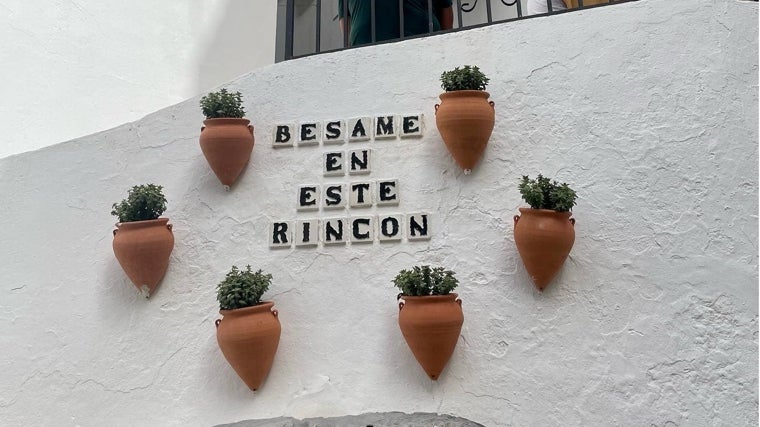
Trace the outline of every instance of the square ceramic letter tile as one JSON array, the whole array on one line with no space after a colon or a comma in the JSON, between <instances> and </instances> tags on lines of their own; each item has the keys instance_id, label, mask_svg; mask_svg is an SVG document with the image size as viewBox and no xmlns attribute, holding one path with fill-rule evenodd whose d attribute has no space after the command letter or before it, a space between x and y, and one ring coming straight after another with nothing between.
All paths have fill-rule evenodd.
<instances>
[{"instance_id":1,"label":"square ceramic letter tile","mask_svg":"<svg viewBox=\"0 0 760 427\"><path fill-rule=\"evenodd\" d=\"M319 210L321 193L320 192L320 186L316 184L311 185L300 185L297 196L297 211L310 211Z\"/></svg>"},{"instance_id":2,"label":"square ceramic letter tile","mask_svg":"<svg viewBox=\"0 0 760 427\"><path fill-rule=\"evenodd\" d=\"M281 248L287 248L291 247L292 241L292 222L286 221L276 222L270 224L269 229L269 245L270 249Z\"/></svg>"},{"instance_id":3,"label":"square ceramic letter tile","mask_svg":"<svg viewBox=\"0 0 760 427\"><path fill-rule=\"evenodd\" d=\"M323 142L326 146L327 144L334 145L344 144L346 137L346 122L343 120L335 120L331 121L325 121L323 124Z\"/></svg>"},{"instance_id":4,"label":"square ceramic letter tile","mask_svg":"<svg viewBox=\"0 0 760 427\"><path fill-rule=\"evenodd\" d=\"M429 240L431 236L430 234L431 226L430 215L426 213L413 213L407 215L406 221L407 227L407 241L425 240Z\"/></svg>"},{"instance_id":5,"label":"square ceramic letter tile","mask_svg":"<svg viewBox=\"0 0 760 427\"><path fill-rule=\"evenodd\" d=\"M295 246L300 247L317 246L319 239L319 219L310 219L308 220L299 220L296 222L295 239Z\"/></svg>"},{"instance_id":6,"label":"square ceramic letter tile","mask_svg":"<svg viewBox=\"0 0 760 427\"><path fill-rule=\"evenodd\" d=\"M374 125L374 135L375 139L389 139L396 138L399 132L398 121L398 116L391 115L375 116Z\"/></svg>"},{"instance_id":7,"label":"square ceramic letter tile","mask_svg":"<svg viewBox=\"0 0 760 427\"><path fill-rule=\"evenodd\" d=\"M363 216L361 217L351 217L348 222L350 235L350 241L352 244L357 243L372 243L375 238L375 226L374 226L376 217L368 216Z\"/></svg>"},{"instance_id":8,"label":"square ceramic letter tile","mask_svg":"<svg viewBox=\"0 0 760 427\"><path fill-rule=\"evenodd\" d=\"M324 245L331 245L346 244L349 230L348 230L346 218L333 218L329 219L323 219L321 222L321 239Z\"/></svg>"},{"instance_id":9,"label":"square ceramic letter tile","mask_svg":"<svg viewBox=\"0 0 760 427\"><path fill-rule=\"evenodd\" d=\"M277 148L284 147L293 147L293 142L296 136L296 128L294 124L290 123L282 123L275 126L273 133L273 147Z\"/></svg>"},{"instance_id":10,"label":"square ceramic letter tile","mask_svg":"<svg viewBox=\"0 0 760 427\"><path fill-rule=\"evenodd\" d=\"M396 179L389 179L387 180L379 180L375 182L376 189L375 202L378 206L395 206L399 205L400 201L399 181Z\"/></svg>"},{"instance_id":11,"label":"square ceramic letter tile","mask_svg":"<svg viewBox=\"0 0 760 427\"><path fill-rule=\"evenodd\" d=\"M400 121L399 125L400 131L400 135L402 138L411 137L419 137L423 136L423 114L416 114L404 115L400 116Z\"/></svg>"},{"instance_id":12,"label":"square ceramic letter tile","mask_svg":"<svg viewBox=\"0 0 760 427\"><path fill-rule=\"evenodd\" d=\"M349 204L351 208L358 208L371 207L373 203L373 182L352 182L349 187Z\"/></svg>"},{"instance_id":13,"label":"square ceramic letter tile","mask_svg":"<svg viewBox=\"0 0 760 427\"><path fill-rule=\"evenodd\" d=\"M303 146L318 145L321 141L321 128L320 123L316 122L304 122L299 125L297 129L298 135L298 145Z\"/></svg>"},{"instance_id":14,"label":"square ceramic letter tile","mask_svg":"<svg viewBox=\"0 0 760 427\"><path fill-rule=\"evenodd\" d=\"M369 140L373 132L372 124L373 125L371 117L362 117L358 118L349 119L347 129L348 137L348 141L351 142L364 141Z\"/></svg>"},{"instance_id":15,"label":"square ceramic letter tile","mask_svg":"<svg viewBox=\"0 0 760 427\"><path fill-rule=\"evenodd\" d=\"M386 242L401 241L404 234L404 214L391 214L389 215L379 215L377 224L378 226L378 239L382 242Z\"/></svg>"},{"instance_id":16,"label":"square ceramic letter tile","mask_svg":"<svg viewBox=\"0 0 760 427\"><path fill-rule=\"evenodd\" d=\"M323 176L341 176L345 174L344 166L345 166L344 156L343 152L337 151L339 152L325 152L323 155Z\"/></svg>"},{"instance_id":17,"label":"square ceramic letter tile","mask_svg":"<svg viewBox=\"0 0 760 427\"><path fill-rule=\"evenodd\" d=\"M349 152L348 160L349 166L349 175L363 175L371 173L371 149L364 149L362 150L353 150Z\"/></svg>"},{"instance_id":18,"label":"square ceramic letter tile","mask_svg":"<svg viewBox=\"0 0 760 427\"><path fill-rule=\"evenodd\" d=\"M340 183L334 184L325 184L323 188L322 201L322 205L324 209L343 209L347 204L346 189L348 184Z\"/></svg>"}]
</instances>

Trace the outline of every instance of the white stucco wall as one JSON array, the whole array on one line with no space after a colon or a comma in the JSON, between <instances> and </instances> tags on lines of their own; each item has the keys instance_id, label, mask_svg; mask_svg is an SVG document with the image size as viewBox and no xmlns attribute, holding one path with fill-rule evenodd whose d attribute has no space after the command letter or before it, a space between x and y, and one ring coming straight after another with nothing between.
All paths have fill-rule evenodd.
<instances>
[{"instance_id":1,"label":"white stucco wall","mask_svg":"<svg viewBox=\"0 0 760 427\"><path fill-rule=\"evenodd\" d=\"M3 88L0 103L0 122L5 130L4 142L0 146L0 157L31 150L120 125L208 90L255 68L274 63L276 10L276 1L216 0L211 2L199 0L128 1L106 0L40 0L30 1L0 0L0 80Z\"/></svg>"},{"instance_id":2,"label":"white stucco wall","mask_svg":"<svg viewBox=\"0 0 760 427\"><path fill-rule=\"evenodd\" d=\"M205 162L197 142L202 117L193 98L133 123L30 153L0 159L0 404L3 425L112 426L199 426L284 415L301 418L389 411L449 413L488 425L752 426L757 424L758 196L757 2L705 0L645 0L616 6L298 60L261 68L230 84L243 92L257 141L250 165L231 192L225 192ZM322 146L273 151L271 132L277 121L330 119L418 110L427 114L423 139L370 142L375 162L369 179L399 178L403 204L371 211L432 212L434 237L428 242L270 250L265 241L270 221L316 216L295 212L296 186L352 179L321 177ZM265 297L275 300L284 331L271 373L259 392L251 393L223 359L215 340L215 286L232 264L247 264L274 273L274 285ZM461 340L440 380L432 383L415 361L399 333L393 277L400 269L422 263L444 265L458 272L465 317ZM544 294L535 291L519 259L512 236L512 217L523 205L515 184L521 175L541 172L569 183L579 192L575 246L562 272ZM164 185L176 242L169 269L156 295L145 301L132 286L113 257L110 208L133 185L149 182ZM496 127L483 160L471 176L464 176L449 156L435 128L433 106L437 101L439 72L464 64L477 64L491 77L490 96L496 104Z\"/></svg>"}]
</instances>

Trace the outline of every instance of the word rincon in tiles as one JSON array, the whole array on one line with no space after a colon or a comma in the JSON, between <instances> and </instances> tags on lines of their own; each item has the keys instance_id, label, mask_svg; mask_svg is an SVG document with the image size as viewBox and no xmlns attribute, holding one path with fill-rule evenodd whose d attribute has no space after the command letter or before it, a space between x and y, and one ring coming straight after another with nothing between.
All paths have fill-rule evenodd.
<instances>
[{"instance_id":1,"label":"word rincon in tiles","mask_svg":"<svg viewBox=\"0 0 760 427\"><path fill-rule=\"evenodd\" d=\"M354 118L345 120L311 121L297 123L282 123L275 126L273 138L273 147L277 148L298 146L335 145L372 140L415 137L421 137L423 133L423 115L418 114L367 116Z\"/></svg>"},{"instance_id":2,"label":"word rincon in tiles","mask_svg":"<svg viewBox=\"0 0 760 427\"><path fill-rule=\"evenodd\" d=\"M330 218L275 222L269 228L269 248L316 247L320 243L327 245L365 244L377 241L382 242L398 242L405 238L407 241L426 240L430 239L430 215L426 213L413 213L411 214L386 214Z\"/></svg>"}]
</instances>

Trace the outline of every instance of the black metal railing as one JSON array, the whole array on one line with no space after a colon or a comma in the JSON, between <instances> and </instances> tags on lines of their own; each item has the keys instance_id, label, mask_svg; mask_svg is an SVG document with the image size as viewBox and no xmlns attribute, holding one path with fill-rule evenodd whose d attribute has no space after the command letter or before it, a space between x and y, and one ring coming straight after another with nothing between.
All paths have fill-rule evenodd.
<instances>
[{"instance_id":1,"label":"black metal railing","mask_svg":"<svg viewBox=\"0 0 760 427\"><path fill-rule=\"evenodd\" d=\"M349 0L278 0L278 45L277 60L282 61L306 56L351 48L348 22ZM524 14L524 0L494 0L502 9L508 8L507 18L495 18L491 0L453 0L451 5L456 11L456 20L453 28L434 31L434 21L435 17L433 0L427 0L428 31L421 34L405 35L404 0L398 0L399 21L399 37L377 41L376 14L377 0L360 0L370 2L370 42L361 44L363 46L397 41L411 38L428 36L432 34L445 33L535 17L569 12L603 6L628 2L637 0L609 0L605 3L584 6L584 0L577 0L578 8L555 10L552 5L552 0L546 0L548 12L529 15ZM485 21L468 25L464 24L465 18L464 14L470 14L477 9L478 1L485 1ZM333 29L325 33L322 27L327 23ZM338 2L342 2L342 13L338 13L335 9L340 9ZM326 3L328 7L328 15L322 12ZM325 37L329 39L326 44L322 41ZM338 25L342 19L344 24Z\"/></svg>"}]
</instances>

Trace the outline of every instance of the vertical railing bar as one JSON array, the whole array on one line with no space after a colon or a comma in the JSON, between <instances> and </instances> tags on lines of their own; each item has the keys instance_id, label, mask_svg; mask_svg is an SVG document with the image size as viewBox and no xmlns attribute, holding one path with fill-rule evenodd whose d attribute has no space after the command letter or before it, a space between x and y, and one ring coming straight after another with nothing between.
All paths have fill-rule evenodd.
<instances>
[{"instance_id":1,"label":"vertical railing bar","mask_svg":"<svg viewBox=\"0 0 760 427\"><path fill-rule=\"evenodd\" d=\"M428 23L429 27L428 29L428 33L432 33L434 29L433 22L433 15L432 0L427 0L428 10Z\"/></svg>"},{"instance_id":2,"label":"vertical railing bar","mask_svg":"<svg viewBox=\"0 0 760 427\"><path fill-rule=\"evenodd\" d=\"M463 27L462 16L461 0L456 0L457 8L458 20L460 30Z\"/></svg>"},{"instance_id":3,"label":"vertical railing bar","mask_svg":"<svg viewBox=\"0 0 760 427\"><path fill-rule=\"evenodd\" d=\"M338 18L344 20L343 31L343 47L344 49L348 47L349 25L349 17L348 4L348 0L341 0L343 5L343 16Z\"/></svg>"},{"instance_id":4,"label":"vertical railing bar","mask_svg":"<svg viewBox=\"0 0 760 427\"><path fill-rule=\"evenodd\" d=\"M285 51L285 59L292 59L293 57L294 24L294 0L287 0L286 5L286 14L285 18L286 28Z\"/></svg>"},{"instance_id":5,"label":"vertical railing bar","mask_svg":"<svg viewBox=\"0 0 760 427\"><path fill-rule=\"evenodd\" d=\"M371 9L371 43L375 44L376 40L376 25L375 21L376 13L376 0L371 0L371 5L370 3Z\"/></svg>"},{"instance_id":6,"label":"vertical railing bar","mask_svg":"<svg viewBox=\"0 0 760 427\"><path fill-rule=\"evenodd\" d=\"M316 54L321 52L320 42L321 44L321 0L316 0L316 47Z\"/></svg>"},{"instance_id":7,"label":"vertical railing bar","mask_svg":"<svg viewBox=\"0 0 760 427\"><path fill-rule=\"evenodd\" d=\"M521 0L517 0L516 2L517 12L518 18L522 18L522 9L521 5L522 1Z\"/></svg>"},{"instance_id":8,"label":"vertical railing bar","mask_svg":"<svg viewBox=\"0 0 760 427\"><path fill-rule=\"evenodd\" d=\"M549 14L551 14L553 10L552 4L551 0L546 0L547 2L547 10Z\"/></svg>"},{"instance_id":9,"label":"vertical railing bar","mask_svg":"<svg viewBox=\"0 0 760 427\"><path fill-rule=\"evenodd\" d=\"M492 23L492 17L491 0L487 0L486 3L487 17L487 21L489 24Z\"/></svg>"},{"instance_id":10,"label":"vertical railing bar","mask_svg":"<svg viewBox=\"0 0 760 427\"><path fill-rule=\"evenodd\" d=\"M579 9L583 8L583 0L578 0L578 7Z\"/></svg>"},{"instance_id":11,"label":"vertical railing bar","mask_svg":"<svg viewBox=\"0 0 760 427\"><path fill-rule=\"evenodd\" d=\"M398 0L399 16L399 24L400 34L399 38L404 39L405 34L405 30L404 25L405 27L404 16L404 0Z\"/></svg>"}]
</instances>

